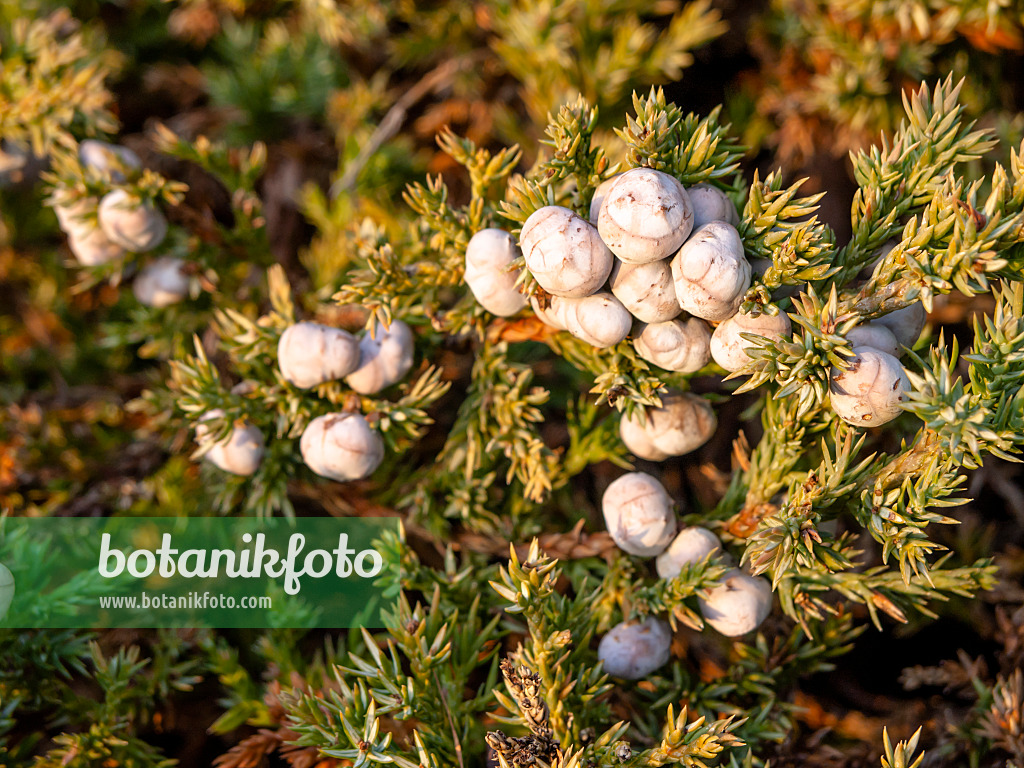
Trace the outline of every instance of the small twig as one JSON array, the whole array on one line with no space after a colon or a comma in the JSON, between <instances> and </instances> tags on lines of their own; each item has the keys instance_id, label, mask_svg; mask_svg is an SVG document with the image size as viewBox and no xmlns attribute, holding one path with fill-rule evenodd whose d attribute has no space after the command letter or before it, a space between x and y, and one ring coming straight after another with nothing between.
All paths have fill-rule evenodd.
<instances>
[{"instance_id":1,"label":"small twig","mask_svg":"<svg viewBox=\"0 0 1024 768\"><path fill-rule=\"evenodd\" d=\"M357 157L347 165L342 175L331 187L331 198L354 190L360 173L370 159L382 145L394 136L401 128L411 107L430 93L439 90L450 82L458 71L470 65L475 57L447 60L428 73L402 95L386 114Z\"/></svg>"},{"instance_id":2,"label":"small twig","mask_svg":"<svg viewBox=\"0 0 1024 768\"><path fill-rule=\"evenodd\" d=\"M452 714L447 699L447 695L440 681L436 669L434 673L435 680L446 715L451 727L457 760L460 768L465 768L463 760L461 741L460 741Z\"/></svg>"}]
</instances>

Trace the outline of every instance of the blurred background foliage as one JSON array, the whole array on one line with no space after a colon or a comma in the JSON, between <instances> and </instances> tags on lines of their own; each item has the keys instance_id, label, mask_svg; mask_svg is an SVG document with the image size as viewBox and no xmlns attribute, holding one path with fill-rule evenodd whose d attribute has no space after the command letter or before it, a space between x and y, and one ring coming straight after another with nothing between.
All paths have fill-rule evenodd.
<instances>
[{"instance_id":1,"label":"blurred background foliage","mask_svg":"<svg viewBox=\"0 0 1024 768\"><path fill-rule=\"evenodd\" d=\"M519 144L518 173L537 162L548 116L581 93L598 109L595 143L623 123L633 93L664 83L668 100L703 115L717 105L745 146L747 174L783 168L782 185L808 176L803 194L829 190L818 215L845 239L854 184L847 154L894 130L903 113L902 94L926 78L966 76L960 96L970 117L1016 147L1024 126L1024 5L1020 0L707 0L636 3L625 0L485 0L466 2L288 0L0 0L0 512L26 515L212 514L236 502L242 491L189 461L191 435L172 419L166 360L191 351L193 333L227 380L230 358L210 324L214 305L255 317L271 310L266 267L280 263L301 313L323 317L341 274L384 242L427 238L402 193L426 174L440 175L453 206L469 202L471 189L458 155L435 138L446 127L488 152ZM890 636L863 635L833 678L824 674L856 633L840 618L814 638L758 639L726 651L698 642L689 649L695 680L657 680L639 695L658 713L682 686L699 691L691 707L714 718L726 700L764 709L743 734L777 764L848 766L877 764L879 728L888 721L905 737L927 712L931 759L970 765L1024 760L1018 725L1024 694L1020 677L1024 555L1003 533L1024 526L1019 472L997 462L974 474L962 525L937 537L964 563L996 552L1002 580L982 603L955 599L944 607L941 631L913 621ZM291 746L313 718L307 698L342 687L331 670L334 661L374 655L360 635L305 636L300 633L121 633L96 636L0 633L0 764L149 766L175 756L185 765L319 764L315 746ZM164 311L143 307L111 276L76 266L58 229L40 178L85 137L111 138L133 149L162 177L189 187L168 216L184 232L179 244L211 274L193 305ZM445 617L468 606L509 546L501 534L542 532L524 515L462 527L458 517L474 500L460 498L426 525L409 527L410 578L424 604L399 606L389 631L407 659L423 661L421 639L456 631ZM588 576L619 588L629 580L606 540L571 527L582 517L597 520L597 489L618 472L597 440L588 441L545 401L536 403L548 418L532 437L573 447L575 464L554 491L544 548L564 558L564 580L576 587ZM498 342L474 377L477 393L523 391L535 376L556 403L570 402L582 377L564 362L540 361L536 348L521 343L510 357ZM721 414L722 436L663 478L668 489L691 508L711 506L727 487L733 437L749 402L736 398ZM278 488L298 514L374 514L404 502L397 489L319 485L288 477ZM461 698L470 676L450 662L442 673L480 761L481 703ZM473 376L464 347L434 338L433 362L467 384ZM485 666L498 647L464 632L454 642L459 654ZM965 329L973 304L953 298L936 304L935 319ZM614 433L592 406L580 401L570 419L599 437ZM617 694L609 705L655 740L655 722ZM443 437L432 433L414 450L413 465L441 453ZM500 644L523 636L525 626L510 622L497 631ZM485 615L504 606L490 593L473 610ZM568 479L590 463L593 473L582 487ZM609 608L597 606L592 626L607 624ZM828 734L839 747L818 748Z\"/></svg>"}]
</instances>

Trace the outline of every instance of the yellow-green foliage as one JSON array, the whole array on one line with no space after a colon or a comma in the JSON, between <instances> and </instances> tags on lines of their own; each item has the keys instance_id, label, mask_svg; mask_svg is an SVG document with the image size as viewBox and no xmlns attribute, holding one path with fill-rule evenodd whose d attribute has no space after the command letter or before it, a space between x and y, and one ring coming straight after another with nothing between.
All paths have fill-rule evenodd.
<instances>
[{"instance_id":1,"label":"yellow-green foliage","mask_svg":"<svg viewBox=\"0 0 1024 768\"><path fill-rule=\"evenodd\" d=\"M56 12L46 18L19 17L13 20L9 29L0 31L0 135L4 140L30 148L34 154L42 156L56 150L75 151L75 136L117 131L117 124L110 110L111 97L104 84L119 62L116 55L95 45L92 33L80 29L80 25L66 10Z\"/></svg>"}]
</instances>

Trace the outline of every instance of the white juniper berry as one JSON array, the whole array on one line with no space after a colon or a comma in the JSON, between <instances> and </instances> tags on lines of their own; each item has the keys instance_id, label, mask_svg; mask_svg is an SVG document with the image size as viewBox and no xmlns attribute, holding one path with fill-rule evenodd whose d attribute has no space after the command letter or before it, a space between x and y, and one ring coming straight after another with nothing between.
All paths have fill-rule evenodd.
<instances>
[{"instance_id":1,"label":"white juniper berry","mask_svg":"<svg viewBox=\"0 0 1024 768\"><path fill-rule=\"evenodd\" d=\"M772 599L771 585L766 579L753 576L739 569L733 569L724 576L721 582L698 600L702 616L707 623L718 632L729 637L737 637L753 631L765 620L771 611Z\"/></svg>"},{"instance_id":2,"label":"white juniper berry","mask_svg":"<svg viewBox=\"0 0 1024 768\"><path fill-rule=\"evenodd\" d=\"M693 315L711 321L725 320L736 314L751 280L751 267L744 255L743 245L735 228L724 222L714 221L695 231L672 259L672 272L678 300L683 309Z\"/></svg>"},{"instance_id":3,"label":"white juniper berry","mask_svg":"<svg viewBox=\"0 0 1024 768\"><path fill-rule=\"evenodd\" d=\"M654 261L641 264L631 264L616 260L611 273L609 284L611 291L629 312L640 321L647 323L655 323L669 321L679 316L682 311L677 299L670 264L667 260Z\"/></svg>"},{"instance_id":4,"label":"white juniper berry","mask_svg":"<svg viewBox=\"0 0 1024 768\"><path fill-rule=\"evenodd\" d=\"M617 545L630 554L641 556L653 556L659 554L669 545L676 531L676 522L672 501L662 484L653 476L640 472L632 472L619 477L608 486L602 498L602 509L607 529Z\"/></svg>"},{"instance_id":5,"label":"white juniper berry","mask_svg":"<svg viewBox=\"0 0 1024 768\"><path fill-rule=\"evenodd\" d=\"M327 382L341 379L357 370L361 361L360 342L345 330L308 322L301 322L289 326L281 335L277 349L278 365L285 379L300 388L307 389Z\"/></svg>"},{"instance_id":6,"label":"white juniper berry","mask_svg":"<svg viewBox=\"0 0 1024 768\"><path fill-rule=\"evenodd\" d=\"M680 456L690 452L704 444L713 434L717 425L717 420L711 407L705 399L690 393L670 393L662 396L662 406L648 408L645 415L623 416L620 423L620 435L627 448L638 457L654 461L661 461L671 456Z\"/></svg>"},{"instance_id":7,"label":"white juniper berry","mask_svg":"<svg viewBox=\"0 0 1024 768\"><path fill-rule=\"evenodd\" d=\"M265 441L262 433L254 424L243 422L234 424L226 437L214 442L204 456L209 461L222 470L241 476L253 475L259 467L265 453ZM208 426L200 421L195 428L197 442L203 447L214 440ZM215 419L224 415L223 411L216 409L205 415L205 420Z\"/></svg>"},{"instance_id":8,"label":"white juniper berry","mask_svg":"<svg viewBox=\"0 0 1024 768\"><path fill-rule=\"evenodd\" d=\"M641 264L668 258L683 244L693 228L693 209L686 191L676 178L667 173L645 168L637 168L619 175L605 194L598 217L598 228L601 238L618 259L624 262Z\"/></svg>"},{"instance_id":9,"label":"white juniper berry","mask_svg":"<svg viewBox=\"0 0 1024 768\"><path fill-rule=\"evenodd\" d=\"M508 232L495 228L486 228L474 234L466 247L464 279L479 304L494 315L505 317L514 315L527 305L528 299L516 286L520 270L509 270L520 254L514 239Z\"/></svg>"},{"instance_id":10,"label":"white juniper berry","mask_svg":"<svg viewBox=\"0 0 1024 768\"><path fill-rule=\"evenodd\" d=\"M387 327L376 322L372 331L365 331L359 342L359 366L345 377L345 381L352 389L361 394L374 394L402 380L412 368L414 360L414 338L411 328L404 322L396 319Z\"/></svg>"},{"instance_id":11,"label":"white juniper berry","mask_svg":"<svg viewBox=\"0 0 1024 768\"><path fill-rule=\"evenodd\" d=\"M310 422L303 433L300 442L301 454L307 466L318 475L342 482L362 479L372 474L383 460L385 451L383 441L379 433L371 428L362 414L348 413L335 413L318 417Z\"/></svg>"},{"instance_id":12,"label":"white juniper berry","mask_svg":"<svg viewBox=\"0 0 1024 768\"><path fill-rule=\"evenodd\" d=\"M519 239L526 265L540 286L551 295L574 298L592 295L604 285L612 269L613 257L594 226L569 209L556 206L548 206L539 209L530 216L523 225Z\"/></svg>"},{"instance_id":13,"label":"white juniper berry","mask_svg":"<svg viewBox=\"0 0 1024 768\"><path fill-rule=\"evenodd\" d=\"M610 675L629 680L641 680L669 662L672 633L668 625L662 620L652 617L640 622L624 622L617 625L601 638L598 648L598 658L602 663L604 671Z\"/></svg>"},{"instance_id":14,"label":"white juniper berry","mask_svg":"<svg viewBox=\"0 0 1024 768\"><path fill-rule=\"evenodd\" d=\"M100 228L110 241L129 251L136 252L145 252L156 248L164 239L167 233L167 222L162 212L152 202L137 200L125 189L116 189L104 196L99 203L98 218Z\"/></svg>"},{"instance_id":15,"label":"white juniper berry","mask_svg":"<svg viewBox=\"0 0 1024 768\"><path fill-rule=\"evenodd\" d=\"M133 293L140 303L155 308L164 308L180 302L188 296L190 280L186 270L186 262L172 257L162 257L143 267L133 280L132 287Z\"/></svg>"},{"instance_id":16,"label":"white juniper berry","mask_svg":"<svg viewBox=\"0 0 1024 768\"><path fill-rule=\"evenodd\" d=\"M693 373L706 366L711 357L711 346L712 334L706 322L698 318L689 317L665 322L646 324L640 327L634 335L634 346L638 355L645 360L665 370L684 373Z\"/></svg>"}]
</instances>

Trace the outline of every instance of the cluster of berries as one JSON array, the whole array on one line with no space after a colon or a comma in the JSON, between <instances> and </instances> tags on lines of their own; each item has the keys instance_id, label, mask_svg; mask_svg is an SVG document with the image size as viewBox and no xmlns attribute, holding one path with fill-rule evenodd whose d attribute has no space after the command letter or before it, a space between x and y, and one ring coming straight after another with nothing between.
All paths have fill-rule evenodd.
<instances>
[{"instance_id":1,"label":"cluster of berries","mask_svg":"<svg viewBox=\"0 0 1024 768\"><path fill-rule=\"evenodd\" d=\"M414 340L410 326L395 319L387 328L379 324L358 338L344 330L310 322L292 324L282 333L278 345L278 366L284 380L302 390L343 379L355 393L366 395L374 394L402 380L413 366ZM382 437L360 413L342 411L319 416L309 422L300 438L300 451L307 466L318 475L342 482L365 478L374 472L383 460L385 449ZM207 450L205 457L223 470L241 475L251 475L257 470L264 454L265 440L259 429L250 423L241 423L234 426L227 436ZM197 440L201 445L211 437L201 422L197 427ZM207 419L224 415L215 411L208 414Z\"/></svg>"},{"instance_id":2,"label":"cluster of berries","mask_svg":"<svg viewBox=\"0 0 1024 768\"><path fill-rule=\"evenodd\" d=\"M541 321L602 349L630 339L638 356L665 371L688 373L699 371L712 360L728 372L738 372L750 363L748 334L779 341L792 335L791 321L785 312L745 314L738 310L755 274L763 274L770 262L747 259L738 231L739 215L730 198L719 188L702 183L686 188L670 174L639 167L606 180L595 191L587 221L568 208L547 205L535 211L524 223L518 244L508 232L490 227L475 234L466 248L465 280L478 303L495 315L509 317L529 306ZM878 426L898 415L910 384L898 360L899 350L916 342L925 322L924 308L918 303L853 329L847 336L855 351L848 367L831 371L832 406L840 417L856 426ZM660 407L621 421L621 437L632 454L654 462L688 453L706 442L716 429L716 417L705 399L683 393L668 393ZM520 252L539 289L529 298L521 292Z\"/></svg>"},{"instance_id":3,"label":"cluster of berries","mask_svg":"<svg viewBox=\"0 0 1024 768\"><path fill-rule=\"evenodd\" d=\"M687 189L670 174L641 167L610 178L597 188L591 206L589 223L570 209L552 205L538 209L525 221L519 240L525 263L540 289L528 299L518 290L519 276L513 265L520 253L512 236L498 229L486 229L473 236L466 251L466 281L480 305L496 315L511 316L529 304L544 323L569 333L598 348L612 347L630 337L639 357L666 371L692 373L702 369L713 358L729 371L743 367L740 333L789 334L788 318L781 314L766 321L755 319L733 322L753 274L736 227L739 219L735 206L722 190L704 183ZM639 457L657 461L694 450L712 436L717 423L713 412L704 399L685 393L669 393L661 408L648 409L646 418L622 419L622 437L630 451Z\"/></svg>"},{"instance_id":4,"label":"cluster of berries","mask_svg":"<svg viewBox=\"0 0 1024 768\"><path fill-rule=\"evenodd\" d=\"M51 199L60 226L67 236L69 249L83 266L97 266L124 259L127 254L148 252L158 247L166 237L168 224L162 212L153 202L140 199L123 186L128 177L141 172L142 164L138 155L128 148L93 140L86 140L79 145L79 159L84 169L102 179L111 188L101 197L80 197L63 187L57 187ZM134 278L132 286L136 298L145 305L160 308L180 302L189 295L190 281L187 266L181 259L161 257L144 266Z\"/></svg>"},{"instance_id":5,"label":"cluster of berries","mask_svg":"<svg viewBox=\"0 0 1024 768\"><path fill-rule=\"evenodd\" d=\"M720 559L728 559L717 536L706 528L695 526L679 528L670 496L660 481L645 473L634 472L621 476L609 485L602 499L602 510L608 530L617 546L629 554L642 557L656 557L655 565L659 578L673 579L687 566L702 562L715 552ZM731 637L743 635L756 629L770 613L772 601L770 584L765 579L752 576L737 567L727 571L717 586L698 597L700 611L707 624L722 634ZM608 674L628 679L642 679L668 661L672 634L668 624L660 618L648 617L642 622L630 621L622 622L607 633L599 644L598 653Z\"/></svg>"}]
</instances>

